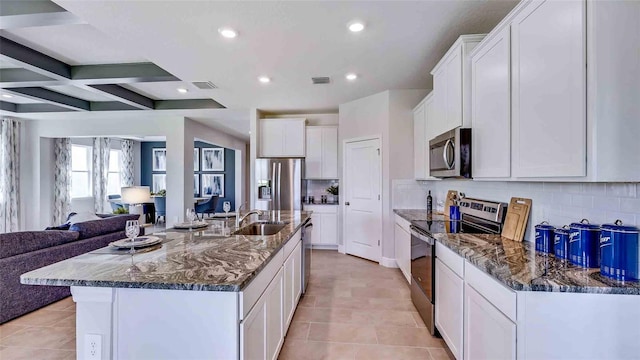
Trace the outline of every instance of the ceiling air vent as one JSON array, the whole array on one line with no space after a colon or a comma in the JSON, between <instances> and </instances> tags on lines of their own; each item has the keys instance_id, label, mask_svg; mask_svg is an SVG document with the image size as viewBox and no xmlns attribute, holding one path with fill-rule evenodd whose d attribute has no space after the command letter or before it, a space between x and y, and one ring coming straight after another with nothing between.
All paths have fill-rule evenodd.
<instances>
[{"instance_id":1,"label":"ceiling air vent","mask_svg":"<svg viewBox=\"0 0 640 360\"><path fill-rule=\"evenodd\" d=\"M330 83L330 77L312 77L312 80L313 84L326 84Z\"/></svg>"},{"instance_id":2,"label":"ceiling air vent","mask_svg":"<svg viewBox=\"0 0 640 360\"><path fill-rule=\"evenodd\" d=\"M218 88L216 85L209 81L200 81L198 82L193 82L193 86L194 85L200 89L216 89Z\"/></svg>"}]
</instances>

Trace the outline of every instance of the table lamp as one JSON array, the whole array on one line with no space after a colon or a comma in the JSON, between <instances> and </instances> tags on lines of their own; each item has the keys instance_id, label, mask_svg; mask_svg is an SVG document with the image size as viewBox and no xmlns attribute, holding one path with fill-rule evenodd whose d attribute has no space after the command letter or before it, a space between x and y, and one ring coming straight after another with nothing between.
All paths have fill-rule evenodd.
<instances>
[{"instance_id":1,"label":"table lamp","mask_svg":"<svg viewBox=\"0 0 640 360\"><path fill-rule=\"evenodd\" d=\"M140 218L139 220L140 224L146 223L144 213L143 204L151 202L150 190L150 186L132 186L130 187L122 187L121 190L122 202L125 204L129 204L129 214L140 214Z\"/></svg>"}]
</instances>

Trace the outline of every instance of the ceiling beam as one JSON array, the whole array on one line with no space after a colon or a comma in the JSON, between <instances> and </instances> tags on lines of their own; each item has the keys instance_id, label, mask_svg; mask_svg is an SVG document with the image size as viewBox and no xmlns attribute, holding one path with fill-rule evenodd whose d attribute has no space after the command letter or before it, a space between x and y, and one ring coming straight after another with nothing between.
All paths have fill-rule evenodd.
<instances>
[{"instance_id":1,"label":"ceiling beam","mask_svg":"<svg viewBox=\"0 0 640 360\"><path fill-rule=\"evenodd\" d=\"M57 106L52 104L41 103L39 104L17 104L17 113L29 113L62 112L74 112L74 110L69 108Z\"/></svg>"},{"instance_id":2,"label":"ceiling beam","mask_svg":"<svg viewBox=\"0 0 640 360\"><path fill-rule=\"evenodd\" d=\"M58 80L69 80L71 77L71 66L61 61L8 39L0 36L0 58L31 71L50 78Z\"/></svg>"},{"instance_id":3,"label":"ceiling beam","mask_svg":"<svg viewBox=\"0 0 640 360\"><path fill-rule=\"evenodd\" d=\"M99 93L115 100L136 108L146 110L154 110L154 101L147 97L125 88L115 84L101 84L99 85L92 85L82 86L82 88Z\"/></svg>"},{"instance_id":4,"label":"ceiling beam","mask_svg":"<svg viewBox=\"0 0 640 360\"><path fill-rule=\"evenodd\" d=\"M10 29L32 27L48 26L65 25L86 24L85 22L70 12L64 11L59 12L54 12L40 13L0 16L0 29ZM30 1L23 1L24 3L28 3Z\"/></svg>"},{"instance_id":5,"label":"ceiling beam","mask_svg":"<svg viewBox=\"0 0 640 360\"><path fill-rule=\"evenodd\" d=\"M134 110L141 110L137 107L131 106L118 101L101 101L99 102L91 102L91 111L113 111Z\"/></svg>"},{"instance_id":6,"label":"ceiling beam","mask_svg":"<svg viewBox=\"0 0 640 360\"><path fill-rule=\"evenodd\" d=\"M125 63L121 64L85 65L71 66L71 77L74 82L90 85L101 84L115 84L145 82L180 81L181 80L153 63Z\"/></svg>"},{"instance_id":7,"label":"ceiling beam","mask_svg":"<svg viewBox=\"0 0 640 360\"><path fill-rule=\"evenodd\" d=\"M64 85L65 83L58 80L55 80L35 72L20 68L0 68L0 88L13 87L22 87L45 86Z\"/></svg>"},{"instance_id":8,"label":"ceiling beam","mask_svg":"<svg viewBox=\"0 0 640 360\"><path fill-rule=\"evenodd\" d=\"M8 88L4 89L4 92L12 93L20 96L29 98L38 101L75 110L88 111L90 110L90 102L88 101L77 98L56 92L48 89L36 87L25 87L23 88Z\"/></svg>"},{"instance_id":9,"label":"ceiling beam","mask_svg":"<svg viewBox=\"0 0 640 360\"><path fill-rule=\"evenodd\" d=\"M12 112L17 112L17 104L0 100L0 110L2 110Z\"/></svg>"},{"instance_id":10,"label":"ceiling beam","mask_svg":"<svg viewBox=\"0 0 640 360\"><path fill-rule=\"evenodd\" d=\"M185 99L183 100L158 100L154 101L155 106L155 110L173 110L196 109L222 109L227 108L214 100L210 99Z\"/></svg>"}]
</instances>

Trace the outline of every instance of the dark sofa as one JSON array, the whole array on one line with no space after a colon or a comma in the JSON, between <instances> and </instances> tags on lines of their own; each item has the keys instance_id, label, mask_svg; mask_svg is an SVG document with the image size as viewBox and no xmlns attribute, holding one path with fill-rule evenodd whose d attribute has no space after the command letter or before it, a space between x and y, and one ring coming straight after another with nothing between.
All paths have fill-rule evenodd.
<instances>
[{"instance_id":1,"label":"dark sofa","mask_svg":"<svg viewBox=\"0 0 640 360\"><path fill-rule=\"evenodd\" d=\"M68 231L62 230L30 231L0 234L0 324L59 300L70 295L70 288L57 286L37 286L20 284L20 275L33 270L79 255L107 246L111 242L126 237L124 230L126 221L138 219L140 215L119 215L100 219L73 224Z\"/></svg>"}]
</instances>

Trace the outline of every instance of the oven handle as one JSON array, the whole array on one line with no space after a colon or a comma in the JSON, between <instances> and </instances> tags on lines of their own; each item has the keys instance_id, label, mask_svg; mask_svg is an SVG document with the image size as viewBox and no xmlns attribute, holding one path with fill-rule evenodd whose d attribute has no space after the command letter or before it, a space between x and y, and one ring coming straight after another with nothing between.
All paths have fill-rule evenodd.
<instances>
[{"instance_id":1,"label":"oven handle","mask_svg":"<svg viewBox=\"0 0 640 360\"><path fill-rule=\"evenodd\" d=\"M415 227L412 224L410 227L411 232L411 236L415 237L429 244L430 245L434 245L435 241L432 237L427 236L417 231Z\"/></svg>"}]
</instances>

